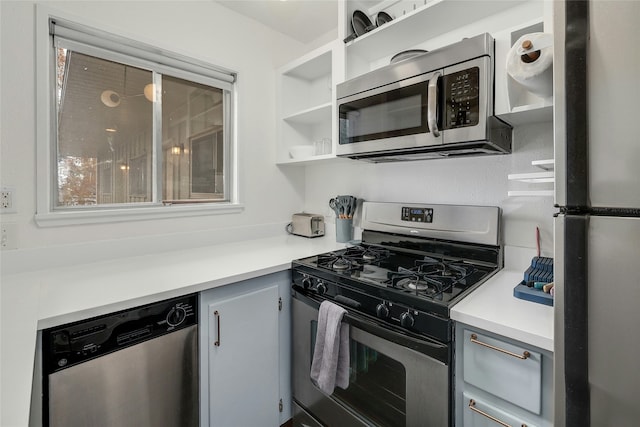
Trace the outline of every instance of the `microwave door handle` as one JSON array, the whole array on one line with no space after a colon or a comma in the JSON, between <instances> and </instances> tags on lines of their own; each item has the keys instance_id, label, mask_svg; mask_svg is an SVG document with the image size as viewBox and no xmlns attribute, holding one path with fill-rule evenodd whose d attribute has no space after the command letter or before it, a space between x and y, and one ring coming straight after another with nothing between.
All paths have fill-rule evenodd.
<instances>
[{"instance_id":1,"label":"microwave door handle","mask_svg":"<svg viewBox=\"0 0 640 427\"><path fill-rule=\"evenodd\" d=\"M430 130L434 137L440 137L440 130L438 129L437 120L438 94L438 79L443 75L439 72L435 72L429 81L428 86L428 90L427 97L428 95L427 114L428 126Z\"/></svg>"}]
</instances>

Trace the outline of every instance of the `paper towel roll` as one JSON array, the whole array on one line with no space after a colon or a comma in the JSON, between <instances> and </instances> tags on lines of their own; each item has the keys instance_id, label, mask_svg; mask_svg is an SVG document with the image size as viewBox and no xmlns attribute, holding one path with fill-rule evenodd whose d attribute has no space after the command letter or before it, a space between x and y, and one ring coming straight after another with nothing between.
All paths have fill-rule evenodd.
<instances>
[{"instance_id":1,"label":"paper towel roll","mask_svg":"<svg viewBox=\"0 0 640 427\"><path fill-rule=\"evenodd\" d=\"M553 35L545 33L531 33L521 36L510 50L508 54L506 66L508 74L517 82L522 85L531 92L542 97L549 97L553 95Z\"/></svg>"}]
</instances>

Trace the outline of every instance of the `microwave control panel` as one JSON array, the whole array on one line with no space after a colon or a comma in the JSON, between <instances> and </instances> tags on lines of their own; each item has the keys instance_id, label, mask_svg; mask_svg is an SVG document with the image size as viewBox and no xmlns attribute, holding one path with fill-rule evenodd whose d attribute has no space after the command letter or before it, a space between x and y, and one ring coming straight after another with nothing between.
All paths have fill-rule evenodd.
<instances>
[{"instance_id":1,"label":"microwave control panel","mask_svg":"<svg viewBox=\"0 0 640 427\"><path fill-rule=\"evenodd\" d=\"M445 75L443 79L445 99L445 118L444 129L451 129L477 125L479 121L479 67L474 67L465 70L450 74Z\"/></svg>"},{"instance_id":2,"label":"microwave control panel","mask_svg":"<svg viewBox=\"0 0 640 427\"><path fill-rule=\"evenodd\" d=\"M431 223L433 220L433 209L431 208L402 207L401 221L405 221L416 222Z\"/></svg>"}]
</instances>

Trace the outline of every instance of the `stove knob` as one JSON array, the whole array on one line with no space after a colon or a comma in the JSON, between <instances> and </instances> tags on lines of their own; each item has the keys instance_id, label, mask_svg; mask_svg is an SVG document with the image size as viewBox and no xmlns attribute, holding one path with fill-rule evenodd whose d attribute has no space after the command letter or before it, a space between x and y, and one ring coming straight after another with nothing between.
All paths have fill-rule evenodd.
<instances>
[{"instance_id":1,"label":"stove knob","mask_svg":"<svg viewBox=\"0 0 640 427\"><path fill-rule=\"evenodd\" d=\"M304 289L307 289L311 287L312 283L312 281L310 277L304 277L301 283Z\"/></svg>"},{"instance_id":2,"label":"stove knob","mask_svg":"<svg viewBox=\"0 0 640 427\"><path fill-rule=\"evenodd\" d=\"M390 311L388 307L383 303L381 303L376 306L376 314L378 318L385 319L389 317Z\"/></svg>"},{"instance_id":3,"label":"stove knob","mask_svg":"<svg viewBox=\"0 0 640 427\"><path fill-rule=\"evenodd\" d=\"M405 312L401 314L400 319L401 326L406 327L410 327L414 325L414 319L410 312Z\"/></svg>"},{"instance_id":4,"label":"stove knob","mask_svg":"<svg viewBox=\"0 0 640 427\"><path fill-rule=\"evenodd\" d=\"M317 293L320 295L324 295L327 291L327 287L324 283L320 281L317 285L316 288Z\"/></svg>"}]
</instances>

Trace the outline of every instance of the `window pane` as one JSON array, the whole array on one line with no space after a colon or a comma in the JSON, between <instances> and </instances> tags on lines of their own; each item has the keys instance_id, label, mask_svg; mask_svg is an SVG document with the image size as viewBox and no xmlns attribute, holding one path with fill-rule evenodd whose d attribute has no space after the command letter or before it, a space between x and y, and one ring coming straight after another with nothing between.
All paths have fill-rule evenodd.
<instances>
[{"instance_id":1,"label":"window pane","mask_svg":"<svg viewBox=\"0 0 640 427\"><path fill-rule=\"evenodd\" d=\"M164 75L162 79L163 162L163 200L173 202L203 200L225 200L224 187L225 174L224 165L225 151L223 118L223 89L208 86Z\"/></svg>"},{"instance_id":2,"label":"window pane","mask_svg":"<svg viewBox=\"0 0 640 427\"><path fill-rule=\"evenodd\" d=\"M153 106L152 75L150 71L94 57L69 50L58 48L56 57L57 83L56 92L58 119L57 152L58 158L58 190L56 206L95 205L152 202L152 188L151 175Z\"/></svg>"}]
</instances>

